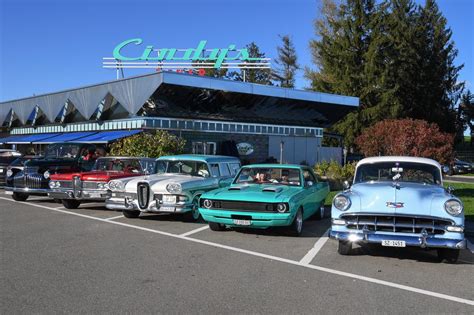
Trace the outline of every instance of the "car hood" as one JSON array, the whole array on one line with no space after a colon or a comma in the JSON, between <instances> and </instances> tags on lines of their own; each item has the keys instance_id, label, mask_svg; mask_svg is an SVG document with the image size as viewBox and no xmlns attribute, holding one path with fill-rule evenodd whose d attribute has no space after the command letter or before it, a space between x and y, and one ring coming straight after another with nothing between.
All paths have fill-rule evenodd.
<instances>
[{"instance_id":1,"label":"car hood","mask_svg":"<svg viewBox=\"0 0 474 315\"><path fill-rule=\"evenodd\" d=\"M351 210L366 212L382 212L402 214L437 215L446 215L444 208L444 201L454 197L447 193L443 187L435 185L426 185L419 183L411 183L401 182L398 189L390 182L376 182L374 183L362 183L353 185L349 193L352 203Z\"/></svg>"},{"instance_id":2,"label":"car hood","mask_svg":"<svg viewBox=\"0 0 474 315\"><path fill-rule=\"evenodd\" d=\"M171 183L181 184L183 191L191 187L201 187L209 185L212 185L218 180L214 178L206 178L198 176L183 175L177 174L153 174L155 175L144 176L140 176L127 181L125 188L126 192L136 192L137 188L137 184L141 182L146 182L150 185L151 189L155 192L166 192L166 186Z\"/></svg>"},{"instance_id":3,"label":"car hood","mask_svg":"<svg viewBox=\"0 0 474 315\"><path fill-rule=\"evenodd\" d=\"M214 190L203 195L202 198L208 198L218 200L252 201L257 202L282 202L289 201L290 198L301 191L301 187L267 184L254 184L246 185L234 184L232 186Z\"/></svg>"}]
</instances>

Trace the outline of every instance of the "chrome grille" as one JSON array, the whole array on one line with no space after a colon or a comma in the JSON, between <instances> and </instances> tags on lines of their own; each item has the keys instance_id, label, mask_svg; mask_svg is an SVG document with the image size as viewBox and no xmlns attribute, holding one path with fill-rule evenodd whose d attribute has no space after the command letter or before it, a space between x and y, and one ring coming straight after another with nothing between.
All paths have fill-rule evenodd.
<instances>
[{"instance_id":1,"label":"chrome grille","mask_svg":"<svg viewBox=\"0 0 474 315\"><path fill-rule=\"evenodd\" d=\"M244 211L267 212L277 212L277 203L254 202L242 201L220 200L211 200L212 204L211 208L208 210L215 210ZM203 200L201 198L201 208L205 208L203 204Z\"/></svg>"},{"instance_id":2,"label":"chrome grille","mask_svg":"<svg viewBox=\"0 0 474 315\"><path fill-rule=\"evenodd\" d=\"M424 230L429 234L444 234L447 225L454 225L454 222L448 219L425 216L414 216L393 214L389 215L381 214L362 214L345 214L340 217L346 221L346 227L349 229L375 231L391 232L408 233L420 233Z\"/></svg>"},{"instance_id":3,"label":"chrome grille","mask_svg":"<svg viewBox=\"0 0 474 315\"><path fill-rule=\"evenodd\" d=\"M88 181L84 181L83 183L82 181L82 188L85 189L98 189L98 184L99 182Z\"/></svg>"},{"instance_id":4,"label":"chrome grille","mask_svg":"<svg viewBox=\"0 0 474 315\"><path fill-rule=\"evenodd\" d=\"M14 176L13 181L13 187L24 188L38 189L45 188L49 188L48 185L48 180L44 179L43 175L35 173L19 173L18 175Z\"/></svg>"},{"instance_id":5,"label":"chrome grille","mask_svg":"<svg viewBox=\"0 0 474 315\"><path fill-rule=\"evenodd\" d=\"M148 183L147 183L142 182L137 184L137 194L138 204L141 209L146 209L148 206L150 195L150 188Z\"/></svg>"},{"instance_id":6,"label":"chrome grille","mask_svg":"<svg viewBox=\"0 0 474 315\"><path fill-rule=\"evenodd\" d=\"M60 188L72 188L72 181L58 181L60 184Z\"/></svg>"}]
</instances>

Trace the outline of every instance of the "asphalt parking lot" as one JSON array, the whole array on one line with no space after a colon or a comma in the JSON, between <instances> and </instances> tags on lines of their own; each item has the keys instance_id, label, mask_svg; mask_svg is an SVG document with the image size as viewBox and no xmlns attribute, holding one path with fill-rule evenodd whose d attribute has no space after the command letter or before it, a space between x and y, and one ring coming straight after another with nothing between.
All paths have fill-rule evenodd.
<instances>
[{"instance_id":1,"label":"asphalt parking lot","mask_svg":"<svg viewBox=\"0 0 474 315\"><path fill-rule=\"evenodd\" d=\"M457 264L452 265L437 262L435 252L414 249L358 248L352 256L337 255L337 242L325 238L330 219L305 221L305 234L299 238L288 236L283 230L230 230L223 232L211 232L204 222L192 223L182 221L179 216L148 214L139 219L126 219L118 212L105 209L101 204L86 204L75 210L67 210L47 198L33 197L27 202L15 202L1 192L0 197L2 262L1 275L1 313L153 313L313 313L317 312L372 313L474 313L474 256L469 249L463 251Z\"/></svg>"}]
</instances>

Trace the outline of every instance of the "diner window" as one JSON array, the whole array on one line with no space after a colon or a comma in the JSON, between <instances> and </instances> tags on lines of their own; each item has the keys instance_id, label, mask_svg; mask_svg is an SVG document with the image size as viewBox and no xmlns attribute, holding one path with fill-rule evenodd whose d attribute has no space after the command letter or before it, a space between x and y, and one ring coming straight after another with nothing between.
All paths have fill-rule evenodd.
<instances>
[{"instance_id":1,"label":"diner window","mask_svg":"<svg viewBox=\"0 0 474 315\"><path fill-rule=\"evenodd\" d=\"M216 154L216 150L217 146L215 142L193 142L192 145L192 150L193 154L197 154L214 155Z\"/></svg>"}]
</instances>

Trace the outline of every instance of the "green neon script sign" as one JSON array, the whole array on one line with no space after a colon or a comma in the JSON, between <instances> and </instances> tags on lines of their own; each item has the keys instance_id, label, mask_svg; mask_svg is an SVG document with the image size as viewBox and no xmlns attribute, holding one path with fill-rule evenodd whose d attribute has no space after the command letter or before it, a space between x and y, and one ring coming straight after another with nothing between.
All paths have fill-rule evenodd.
<instances>
[{"instance_id":1,"label":"green neon script sign","mask_svg":"<svg viewBox=\"0 0 474 315\"><path fill-rule=\"evenodd\" d=\"M206 49L207 40L201 40L196 48L181 49L171 48L165 48L155 49L152 45L147 45L141 54L137 54L134 56L127 55L122 51L127 48L141 45L143 41L139 38L132 39L126 40L116 46L113 51L113 56L116 60L123 61L167 62L170 61L201 61L214 63L213 68L221 68L226 62L233 61L265 63L269 59L263 58L256 58L250 57L247 49L236 49L236 45L232 44L225 48Z\"/></svg>"}]
</instances>

